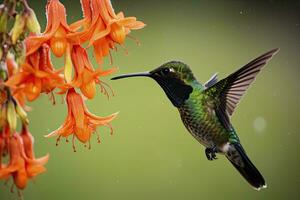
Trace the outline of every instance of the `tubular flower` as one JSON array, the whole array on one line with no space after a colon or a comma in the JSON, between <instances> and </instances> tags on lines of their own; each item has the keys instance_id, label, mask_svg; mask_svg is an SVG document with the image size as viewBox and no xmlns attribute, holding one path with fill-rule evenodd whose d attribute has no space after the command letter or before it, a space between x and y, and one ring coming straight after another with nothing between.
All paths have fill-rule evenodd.
<instances>
[{"instance_id":1,"label":"tubular flower","mask_svg":"<svg viewBox=\"0 0 300 200\"><path fill-rule=\"evenodd\" d=\"M100 69L94 70L94 69L88 58L88 57L87 53L85 49L78 45L74 45L73 48L71 56L72 60L72 62L74 65L74 77L72 81L72 82L64 84L61 88L63 90L59 93L64 93L69 89L73 87L75 87L79 88L84 96L90 99L94 97L96 90L96 83L100 84L101 88L105 88L101 84L99 77L105 76L110 74L116 71L116 68L112 68L108 70L104 70Z\"/></svg>"},{"instance_id":2,"label":"tubular flower","mask_svg":"<svg viewBox=\"0 0 300 200\"><path fill-rule=\"evenodd\" d=\"M30 132L29 133L28 128L27 126L23 126L22 131L20 135L23 142L23 145L24 151L22 151L22 154L25 159L26 163L26 168L27 176L30 178L32 178L46 171L46 169L44 166L48 161L49 160L49 156L47 153L47 155L40 158L35 158L33 143L34 145L34 139Z\"/></svg>"},{"instance_id":3,"label":"tubular flower","mask_svg":"<svg viewBox=\"0 0 300 200\"><path fill-rule=\"evenodd\" d=\"M137 21L135 17L125 17L122 11L116 15L115 13L110 1L111 0L82 0L84 15L86 20L82 21L83 27L90 23L89 28L79 34L69 34L70 37L75 36L79 36L82 42L89 40L89 46L92 45L94 46L94 53L98 63L100 64L102 63L102 59L110 53L110 49L116 49L115 44L119 44L123 47L126 37L131 31L143 28L145 25L143 22ZM134 37L129 37L135 40L138 42ZM90 8L88 7L88 3L90 3Z\"/></svg>"},{"instance_id":4,"label":"tubular flower","mask_svg":"<svg viewBox=\"0 0 300 200\"><path fill-rule=\"evenodd\" d=\"M25 135L26 147L24 141L24 140L19 134L16 133L9 137L8 147L10 157L10 161L8 165L1 168L0 173L0 179L7 179L11 176L13 177L14 183L17 187L19 189L24 189L26 186L29 179L34 177L43 172L47 170L42 166L47 163L48 159L48 155L40 159L36 159L33 157L32 159L27 157L28 156L24 153L24 149L28 152L27 148L31 145L28 144L29 140L26 141L26 137Z\"/></svg>"},{"instance_id":5,"label":"tubular flower","mask_svg":"<svg viewBox=\"0 0 300 200\"><path fill-rule=\"evenodd\" d=\"M73 23L69 26L73 31L77 31L78 32L68 34L68 38L75 38L78 40L79 38L80 43L82 43L88 40L88 38L92 35L89 35L93 32L88 29L92 22L92 12L90 4L91 4L91 0L80 0L81 5L83 14L83 19L75 22ZM78 30L82 29L84 30L80 31ZM88 37L83 37L85 36L90 36Z\"/></svg>"},{"instance_id":6,"label":"tubular flower","mask_svg":"<svg viewBox=\"0 0 300 200\"><path fill-rule=\"evenodd\" d=\"M29 49L28 47L26 55L30 55L38 49L45 43L49 44L50 47L55 56L60 57L66 53L67 47L71 41L66 37L68 33L72 33L73 32L68 25L66 19L66 11L64 6L57 0L49 0L47 6L46 5L47 25L45 31L41 35L31 36L26 39L29 44Z\"/></svg>"},{"instance_id":7,"label":"tubular flower","mask_svg":"<svg viewBox=\"0 0 300 200\"><path fill-rule=\"evenodd\" d=\"M40 47L37 51L32 54L28 56L25 63L21 65L21 69L16 73L11 76L5 84L12 89L15 96L21 96L20 99L24 94L28 101L32 101L39 97L40 93L49 93L53 91L58 85L62 84L63 80L61 76L59 75L59 71L55 71L50 60L49 47L45 44Z\"/></svg>"},{"instance_id":8,"label":"tubular flower","mask_svg":"<svg viewBox=\"0 0 300 200\"><path fill-rule=\"evenodd\" d=\"M119 44L123 47L125 40L126 36L132 31L130 30L135 30L143 28L145 25L143 22L137 21L135 17L125 17L122 11L116 15L112 6L110 0L97 0L93 2L101 8L100 12L101 18L102 18L106 28L102 31L95 32L90 40L89 45L93 45L95 50L94 53L99 63L103 59L101 58L108 55L110 49L116 49L115 44ZM137 41L138 45L140 43L134 37L129 37Z\"/></svg>"},{"instance_id":9,"label":"tubular flower","mask_svg":"<svg viewBox=\"0 0 300 200\"><path fill-rule=\"evenodd\" d=\"M14 180L15 185L20 189L24 189L26 187L28 179L26 172L25 160L23 156L22 155L22 145L19 137L18 134L15 134L9 138L9 142L8 147L9 148L10 160L9 165L1 169L0 174L0 179L6 179L10 176L12 176Z\"/></svg>"},{"instance_id":10,"label":"tubular flower","mask_svg":"<svg viewBox=\"0 0 300 200\"><path fill-rule=\"evenodd\" d=\"M98 126L107 126L112 129L110 123L117 115L117 113L111 115L107 117L99 117L89 112L84 103L83 97L79 94L72 88L68 90L66 97L68 108L68 114L66 119L62 126L56 130L45 136L46 137L51 137L58 136L57 141L57 145L61 137L67 138L73 134L73 140L72 138L74 152L76 151L75 146L75 137L82 143L90 142L90 139L92 135L96 130ZM98 140L99 142L99 137Z\"/></svg>"},{"instance_id":11,"label":"tubular flower","mask_svg":"<svg viewBox=\"0 0 300 200\"><path fill-rule=\"evenodd\" d=\"M29 6L26 0L11 0L1 3L0 30L0 39L2 46L0 50L0 152L0 180L8 181L12 177L15 186L21 190L25 188L29 180L46 171L44 166L48 161L49 155L36 159L34 151L34 138L28 130L29 120L27 116L26 102L35 100L43 93L50 94L54 104L54 92L56 88L61 89L59 93L65 95L68 112L64 123L56 130L45 137L57 136L57 145L61 138L73 137L73 147L75 152L75 139L90 146L90 140L94 133L100 143L97 127L107 126L112 131L111 121L116 117L117 113L104 117L100 117L93 114L88 110L84 102L84 96L88 99L94 98L96 91L96 85L100 86L102 92L109 97L106 87L110 88L101 78L114 72L116 68L104 70L102 66L103 57L110 55L110 50L117 50L118 45L124 48L125 38L135 39L129 35L131 30L144 28L145 24L134 17L125 17L122 11L116 15L109 0L80 0L83 12L83 19L68 25L66 18L66 10L59 0L48 0L46 7L47 24L44 32L40 34L40 26L34 12ZM57 57L64 57L64 69L55 69L51 61L51 54ZM94 55L100 67L94 68L89 59L86 48L94 46ZM21 133L17 132L19 121L22 127ZM77 94L76 89L81 91Z\"/></svg>"}]
</instances>

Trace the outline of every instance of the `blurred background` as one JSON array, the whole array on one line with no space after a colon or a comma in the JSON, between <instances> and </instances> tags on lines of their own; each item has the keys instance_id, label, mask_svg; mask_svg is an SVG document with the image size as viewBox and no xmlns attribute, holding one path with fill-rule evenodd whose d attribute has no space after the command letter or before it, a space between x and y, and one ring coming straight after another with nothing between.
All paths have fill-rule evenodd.
<instances>
[{"instance_id":1,"label":"blurred background","mask_svg":"<svg viewBox=\"0 0 300 200\"><path fill-rule=\"evenodd\" d=\"M24 193L25 199L36 200L70 199L75 200L87 199L91 200L98 199L146 199L240 199L300 199L300 167L299 154L300 136L299 129L300 95L299 91L300 53L300 1L266 0L255 1L237 0L178 0L174 1L146 0L111 0L116 12L123 11L126 16L135 16L146 23L147 27L142 30L133 32L132 35L140 40L142 45L138 47L132 40L127 39L126 46L129 50L128 57L121 51L113 54L114 64L121 69L116 74L150 70L169 60L180 60L190 65L198 80L205 83L214 72L219 72L219 78L223 78L254 58L273 48L280 47L280 51L258 77L236 110L232 121L249 156L264 176L269 187L259 192L252 189L224 157L218 155L219 159L212 162L207 161L203 147L191 137L181 122L178 112L171 104L161 89L154 81L144 78L129 79L117 81L110 81L110 77L103 78L114 90L116 96L109 100L99 92L94 100L87 102L89 109L100 116L104 116L120 110L119 116L113 123L115 133L111 137L107 128L100 128L102 143L97 145L96 137L92 139L92 149L88 150L77 142L77 153L73 152L71 144L63 141L56 147L54 138L47 139L42 136L61 126L66 116L66 107L59 101L54 107L45 95L31 105L34 109L30 114L31 125L30 129L35 138L36 156L41 156L50 153L50 160L46 167L48 171L29 184ZM67 8L68 22L73 22L82 16L79 0L60 0ZM46 24L45 9L46 0L29 1L30 6L34 8L43 28ZM12 194L1 184L0 200L16 199L18 195ZM55 60L56 66L61 67L61 60Z\"/></svg>"}]
</instances>

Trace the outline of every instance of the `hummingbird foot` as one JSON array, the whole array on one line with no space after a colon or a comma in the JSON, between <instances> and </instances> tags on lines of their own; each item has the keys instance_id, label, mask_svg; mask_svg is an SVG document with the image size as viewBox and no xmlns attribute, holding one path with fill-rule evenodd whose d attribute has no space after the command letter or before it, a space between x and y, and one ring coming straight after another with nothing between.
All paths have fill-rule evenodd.
<instances>
[{"instance_id":1,"label":"hummingbird foot","mask_svg":"<svg viewBox=\"0 0 300 200\"><path fill-rule=\"evenodd\" d=\"M211 161L217 159L216 154L218 151L216 146L215 146L211 148L207 148L206 147L205 152L207 159Z\"/></svg>"}]
</instances>

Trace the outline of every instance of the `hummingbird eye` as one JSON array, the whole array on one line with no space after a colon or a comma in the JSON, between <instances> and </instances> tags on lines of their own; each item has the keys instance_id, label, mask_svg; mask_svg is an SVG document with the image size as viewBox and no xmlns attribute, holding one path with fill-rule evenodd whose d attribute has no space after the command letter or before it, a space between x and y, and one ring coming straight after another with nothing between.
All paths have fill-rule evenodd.
<instances>
[{"instance_id":1,"label":"hummingbird eye","mask_svg":"<svg viewBox=\"0 0 300 200\"><path fill-rule=\"evenodd\" d=\"M162 74L165 75L169 74L170 73L170 69L169 68L165 68L162 70Z\"/></svg>"}]
</instances>

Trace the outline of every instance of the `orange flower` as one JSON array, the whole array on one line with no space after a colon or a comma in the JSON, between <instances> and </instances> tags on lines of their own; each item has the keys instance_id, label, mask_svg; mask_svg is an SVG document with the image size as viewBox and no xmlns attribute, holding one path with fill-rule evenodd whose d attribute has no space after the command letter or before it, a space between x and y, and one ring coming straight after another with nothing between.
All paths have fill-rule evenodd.
<instances>
[{"instance_id":1,"label":"orange flower","mask_svg":"<svg viewBox=\"0 0 300 200\"><path fill-rule=\"evenodd\" d=\"M92 45L94 46L94 53L98 63L102 65L102 59L109 54L111 48L116 50L115 43L123 46L126 37L130 32L131 30L142 29L145 25L143 22L137 21L135 17L126 17L125 19L123 12L116 14L115 13L112 7L110 0L82 0L83 7L85 20L80 23L84 26L87 26L89 23L89 28L79 34L69 34L70 37L79 36L81 40L81 42L89 40L89 46ZM87 6L90 2L90 8Z\"/></svg>"},{"instance_id":2,"label":"orange flower","mask_svg":"<svg viewBox=\"0 0 300 200\"><path fill-rule=\"evenodd\" d=\"M86 50L79 45L74 45L73 48L71 58L72 56L72 62L74 65L74 77L71 83L63 85L61 88L63 90L59 93L64 93L69 89L73 87L81 88L80 89L81 91L84 96L90 99L94 97L96 90L96 84L98 83L103 88L104 88L101 84L99 77L108 75L116 71L116 68L112 68L108 70L103 70L99 69L95 70L94 69L88 58L88 56Z\"/></svg>"},{"instance_id":3,"label":"orange flower","mask_svg":"<svg viewBox=\"0 0 300 200\"><path fill-rule=\"evenodd\" d=\"M66 19L66 11L64 6L57 0L49 0L46 7L47 21L47 25L45 31L40 35L32 36L26 39L29 44L29 49L28 47L26 55L30 55L41 47L45 43L49 44L50 47L55 56L60 57L66 53L67 47L70 42L67 37L66 37L68 33L72 33L72 31L68 25Z\"/></svg>"},{"instance_id":4,"label":"orange flower","mask_svg":"<svg viewBox=\"0 0 300 200\"><path fill-rule=\"evenodd\" d=\"M20 189L24 189L26 187L28 179L25 166L25 160L22 156L22 146L21 141L18 135L19 134L15 134L9 138L9 146L10 162L8 166L1 169L0 174L0 179L7 179L10 175L13 176L14 182L16 186Z\"/></svg>"},{"instance_id":5,"label":"orange flower","mask_svg":"<svg viewBox=\"0 0 300 200\"><path fill-rule=\"evenodd\" d=\"M26 186L29 179L36 176L41 173L45 171L45 169L43 165L47 163L48 159L48 155L39 159L35 159L34 157L30 158L24 153L24 147L27 153L33 150L32 145L32 137L25 135L27 133L23 133L21 138L19 134L15 133L9 139L9 145L8 145L10 157L10 161L8 165L3 167L0 171L0 179L6 179L12 176L14 180L14 184L20 189L24 189ZM24 144L23 143L22 138L25 139ZM30 154L33 155L33 153Z\"/></svg>"},{"instance_id":6,"label":"orange flower","mask_svg":"<svg viewBox=\"0 0 300 200\"><path fill-rule=\"evenodd\" d=\"M107 117L99 117L89 112L84 103L82 96L76 92L73 88L72 88L67 91L66 99L68 107L68 114L66 119L62 126L56 130L45 136L45 137L49 137L58 136L57 145L61 137L67 138L73 134L73 148L76 152L75 145L75 137L83 143L89 142L92 135L96 130L98 126L107 126L111 128L110 122L117 116L117 113L111 115Z\"/></svg>"},{"instance_id":7,"label":"orange flower","mask_svg":"<svg viewBox=\"0 0 300 200\"><path fill-rule=\"evenodd\" d=\"M82 43L86 41L90 38L92 31L87 29L89 26L95 22L92 22L92 12L90 4L91 4L90 0L82 0L80 1L83 13L83 19L75 22L73 23L69 26L72 30L78 32L68 34L67 38L74 38L79 39L80 43ZM84 29L82 31L78 31L82 28ZM87 36L89 37L84 37Z\"/></svg>"},{"instance_id":8,"label":"orange flower","mask_svg":"<svg viewBox=\"0 0 300 200\"><path fill-rule=\"evenodd\" d=\"M110 0L96 0L94 4L98 4L97 7L100 7L100 14L103 21L105 25L105 30L95 31L92 37L89 41L89 45L93 45L95 50L95 56L100 64L103 57L109 54L110 49L116 49L115 44L119 44L122 48L125 41L126 36L132 31L130 30L135 30L143 28L145 25L144 23L136 20L136 17L125 17L122 11L116 15L112 6ZM129 37L135 40L139 44L138 40L132 37Z\"/></svg>"},{"instance_id":9,"label":"orange flower","mask_svg":"<svg viewBox=\"0 0 300 200\"><path fill-rule=\"evenodd\" d=\"M99 35L94 35L93 41L98 39L104 37L102 36L108 34L110 37L115 43L122 44L124 43L126 35L127 35L132 31L130 30L135 30L143 28L146 25L142 22L136 20L136 17L125 17L123 12L119 12L118 14L115 14L114 10L112 7L110 0L98 0L97 3L100 3L100 9L101 7L100 13L106 25L106 29L103 33L99 33Z\"/></svg>"},{"instance_id":10,"label":"orange flower","mask_svg":"<svg viewBox=\"0 0 300 200\"><path fill-rule=\"evenodd\" d=\"M5 84L13 90L14 96L19 97L23 102L22 97L25 95L28 101L32 101L36 99L41 93L49 93L53 91L59 84L62 84L63 80L61 76L59 75L59 71L55 71L50 60L50 56L49 47L45 44L32 54L28 56L25 63L21 65L19 72L11 76Z\"/></svg>"},{"instance_id":11,"label":"orange flower","mask_svg":"<svg viewBox=\"0 0 300 200\"><path fill-rule=\"evenodd\" d=\"M37 159L35 157L33 145L34 143L34 139L30 132L29 133L28 128L27 126L23 126L22 131L20 135L22 139L23 143L24 151L22 152L24 157L26 161L26 166L27 176L30 178L37 176L37 175L46 171L46 169L44 166L48 161L49 160L49 156L47 153L47 155Z\"/></svg>"}]
</instances>

